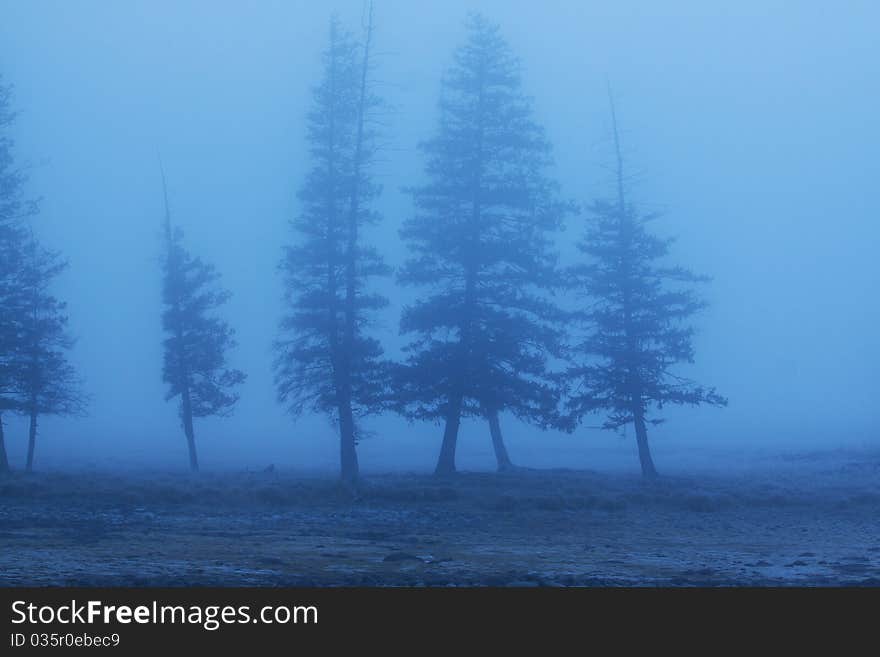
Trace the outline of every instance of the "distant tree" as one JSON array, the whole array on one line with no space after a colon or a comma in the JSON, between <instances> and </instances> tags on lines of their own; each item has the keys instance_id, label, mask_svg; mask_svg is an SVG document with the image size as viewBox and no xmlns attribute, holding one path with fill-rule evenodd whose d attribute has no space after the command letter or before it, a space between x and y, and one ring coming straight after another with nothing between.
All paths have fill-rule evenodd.
<instances>
[{"instance_id":1,"label":"distant tree","mask_svg":"<svg viewBox=\"0 0 880 657\"><path fill-rule=\"evenodd\" d=\"M551 149L542 127L533 119L532 102L521 90L520 65L497 28L480 15L471 15L467 23L468 36L443 80L437 136L419 146L426 157L427 183L411 190L418 213L406 221L401 233L413 254L400 273L400 282L424 289L418 301L403 309L401 332L413 336L406 349L407 361L398 374L405 415L413 419L436 419L446 422L436 473L454 473L456 445L461 416L482 417L489 422L499 470L512 467L500 430L499 414L506 411L527 422L545 426L554 422L558 396L548 372L548 357L560 354L559 313L548 294L560 283L550 237L571 207L557 198L557 186L545 173L552 162Z\"/></svg>"},{"instance_id":2,"label":"distant tree","mask_svg":"<svg viewBox=\"0 0 880 657\"><path fill-rule=\"evenodd\" d=\"M22 295L21 338L16 367L20 400L19 411L29 417L29 433L26 469L31 472L33 465L39 415L79 415L85 411L86 401L77 372L67 359L67 351L75 344L67 329L66 304L52 295L50 288L54 280L68 266L59 253L42 248L31 234L24 247L24 262L20 288Z\"/></svg>"},{"instance_id":3,"label":"distant tree","mask_svg":"<svg viewBox=\"0 0 880 657\"><path fill-rule=\"evenodd\" d=\"M339 426L341 479L348 485L356 484L359 474L356 446L361 433L357 418L382 410L386 394L387 368L380 343L366 332L374 312L388 304L385 298L369 290L370 279L390 273L375 249L363 243L361 227L380 219L369 204L381 192L369 173L376 154L376 135L369 120L380 102L371 89L372 5L362 43L357 43L351 34L342 29L335 17L331 20L329 45L323 56L323 78L314 91L314 105L308 117L308 136L312 166L299 192L301 215L291 223L299 238L296 244L286 247L281 267L284 276L286 312L276 344L275 372L278 397L295 417L308 410L329 416Z\"/></svg>"},{"instance_id":4,"label":"distant tree","mask_svg":"<svg viewBox=\"0 0 880 657\"><path fill-rule=\"evenodd\" d=\"M214 267L191 255L183 246L183 231L172 227L165 180L163 175L165 214L164 228L166 248L163 264L163 309L162 322L165 333L163 379L169 387L165 400L179 398L179 414L187 441L191 471L199 470L192 418L216 415L229 416L240 396L234 389L245 381L246 375L241 371L227 367L226 353L236 345L233 331L225 321L212 314L227 301L231 294L219 287L219 274Z\"/></svg>"},{"instance_id":5,"label":"distant tree","mask_svg":"<svg viewBox=\"0 0 880 657\"><path fill-rule=\"evenodd\" d=\"M613 101L611 107L616 164L616 197L610 200L596 200L590 208L591 222L579 249L587 259L569 270L571 287L584 298L584 304L574 317L586 327L586 336L572 349L576 363L567 373L575 391L566 401L571 420L578 423L588 413L602 412L606 414L603 429L616 430L628 424L634 424L642 475L653 478L657 474L648 443L646 423L659 424L663 419L648 416L651 408L661 409L668 404L708 404L722 406L728 402L712 388L705 388L671 371L675 364L694 361L693 328L687 321L706 305L688 285L709 280L680 267L663 264L673 240L660 238L648 232L646 224L658 215L643 213L626 198L624 169Z\"/></svg>"},{"instance_id":6,"label":"distant tree","mask_svg":"<svg viewBox=\"0 0 880 657\"><path fill-rule=\"evenodd\" d=\"M24 299L21 290L25 237L23 220L37 212L36 202L24 199L25 172L14 162L13 151L14 144L9 132L16 116L11 107L12 87L4 84L0 75L0 474L8 472L9 468L5 446L2 417L4 412L20 408L19 372L16 367L22 339L21 323Z\"/></svg>"}]
</instances>

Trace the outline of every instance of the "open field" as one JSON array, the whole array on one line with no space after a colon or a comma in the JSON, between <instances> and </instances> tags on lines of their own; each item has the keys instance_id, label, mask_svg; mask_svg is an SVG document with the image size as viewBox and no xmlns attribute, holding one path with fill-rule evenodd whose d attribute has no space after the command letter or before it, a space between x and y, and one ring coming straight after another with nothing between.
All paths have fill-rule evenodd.
<instances>
[{"instance_id":1,"label":"open field","mask_svg":"<svg viewBox=\"0 0 880 657\"><path fill-rule=\"evenodd\" d=\"M880 454L864 452L807 454L782 458L748 472L665 477L653 484L628 475L566 470L523 471L509 474L467 473L445 480L426 475L393 474L368 477L357 497L339 488L333 479L282 472L203 474L199 475L76 473L18 474L0 481L0 584L5 585L673 585L880 585Z\"/></svg>"}]
</instances>

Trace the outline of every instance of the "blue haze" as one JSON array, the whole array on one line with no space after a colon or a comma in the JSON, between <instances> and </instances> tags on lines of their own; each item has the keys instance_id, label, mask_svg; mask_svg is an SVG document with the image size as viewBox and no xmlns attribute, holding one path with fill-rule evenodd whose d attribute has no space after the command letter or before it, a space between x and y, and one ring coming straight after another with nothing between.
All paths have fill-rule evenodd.
<instances>
[{"instance_id":1,"label":"blue haze","mask_svg":"<svg viewBox=\"0 0 880 657\"><path fill-rule=\"evenodd\" d=\"M555 147L558 178L567 197L583 203L609 190L607 78L614 86L627 154L636 174L630 191L647 206L666 212L656 229L677 237L675 260L713 278L705 293L711 305L698 319L697 363L681 371L715 386L731 400L728 408L675 409L651 436L659 469L667 471L758 448L788 450L877 445L878 335L880 128L880 9L876 3L751 0L736 3L556 0L544 2L376 0L377 75L387 102L385 152L376 176L385 188L378 207L385 219L370 235L393 265L405 258L396 231L413 207L401 187L418 182L423 161L415 146L434 131L440 76L462 38L466 12L478 9L497 22L524 63L524 84ZM37 467L186 467L186 451L174 404L165 402L161 379L159 258L162 203L157 151L165 161L173 220L185 230L189 249L217 265L233 296L225 311L241 343L230 360L250 375L233 418L198 421L196 435L204 468L283 466L333 471L337 463L337 438L325 418L308 417L293 423L274 400L270 349L281 311L281 280L276 269L297 206L295 193L308 166L304 125L332 10L353 29L361 19L362 1L197 2L0 0L0 71L15 87L17 156L31 165L28 193L44 198L34 230L47 245L63 250L71 262L56 291L70 304L71 327L79 340L72 355L92 397L90 417L43 419L37 449ZM582 427L573 435L542 433L506 417L502 419L512 457L522 465L638 468L633 438ZM373 434L359 446L363 470L430 469L439 447L441 427L384 417L368 423ZM467 421L462 428L459 463L465 470L494 467L487 426ZM400 345L396 318L409 294L389 286L393 304L384 317L382 339L392 356ZM27 426L12 419L6 437L13 466L22 464ZM584 218L574 216L559 241L567 263Z\"/></svg>"}]
</instances>

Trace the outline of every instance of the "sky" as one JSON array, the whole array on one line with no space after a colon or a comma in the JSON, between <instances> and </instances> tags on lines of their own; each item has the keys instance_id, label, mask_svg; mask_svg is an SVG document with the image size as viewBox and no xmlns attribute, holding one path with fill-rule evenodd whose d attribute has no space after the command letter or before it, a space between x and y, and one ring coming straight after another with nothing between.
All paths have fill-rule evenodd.
<instances>
[{"instance_id":1,"label":"sky","mask_svg":"<svg viewBox=\"0 0 880 657\"><path fill-rule=\"evenodd\" d=\"M728 463L755 449L795 450L877 445L878 303L880 220L876 190L880 169L880 8L871 2L641 0L433 1L375 0L376 84L387 105L381 162L374 173L385 190L375 206L384 219L369 235L393 266L407 257L397 231L414 207L402 188L421 182L423 159L416 146L435 131L440 79L463 35L467 12L480 11L496 22L523 64L523 84L554 147L556 176L565 197L582 204L607 193L610 122L606 84L612 86L631 172L630 194L644 207L664 212L654 229L676 238L673 261L713 277L702 293L711 305L697 317L696 362L680 370L729 397L729 407L671 409L650 436L660 470L680 467L695 453ZM186 447L173 402L165 402L161 375L160 272L162 201L159 154L166 170L172 216L193 252L216 265L233 296L224 311L239 339L230 363L249 373L234 417L197 420L196 436L203 468L335 469L339 451L333 428L325 418L307 416L294 421L274 399L271 346L282 311L279 263L282 246L295 238L288 223L298 212L296 193L309 166L304 123L333 11L353 31L361 28L363 1L198 2L0 0L0 74L15 87L17 157L29 168L28 194L43 199L33 230L46 245L62 250L71 264L55 289L69 304L71 330L78 340L70 358L82 372L92 404L85 418L44 418L37 442L38 467L186 467ZM523 465L638 469L632 432L622 436L584 426L571 435L541 432L505 416L501 419L512 458ZM443 428L384 416L370 421L359 451L364 471L432 468ZM488 470L494 463L486 424L466 421L460 434L459 467ZM377 333L392 355L400 345L397 323L401 306L415 292L388 287L393 299ZM26 424L4 416L12 465L24 460ZM571 216L557 246L568 264L586 219Z\"/></svg>"}]
</instances>

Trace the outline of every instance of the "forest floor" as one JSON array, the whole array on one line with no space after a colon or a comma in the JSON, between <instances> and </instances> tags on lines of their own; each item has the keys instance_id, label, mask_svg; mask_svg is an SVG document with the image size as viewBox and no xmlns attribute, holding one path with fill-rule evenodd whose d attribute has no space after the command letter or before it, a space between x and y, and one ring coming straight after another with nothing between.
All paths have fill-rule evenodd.
<instances>
[{"instance_id":1,"label":"forest floor","mask_svg":"<svg viewBox=\"0 0 880 657\"><path fill-rule=\"evenodd\" d=\"M426 475L393 474L367 477L358 496L349 495L330 478L274 472L187 475L80 473L19 474L0 480L0 586L350 585L516 585L880 585L880 454L835 452L783 457L749 471L664 477L648 483L635 476L571 470L527 470L510 474L466 473L445 480Z\"/></svg>"}]
</instances>

